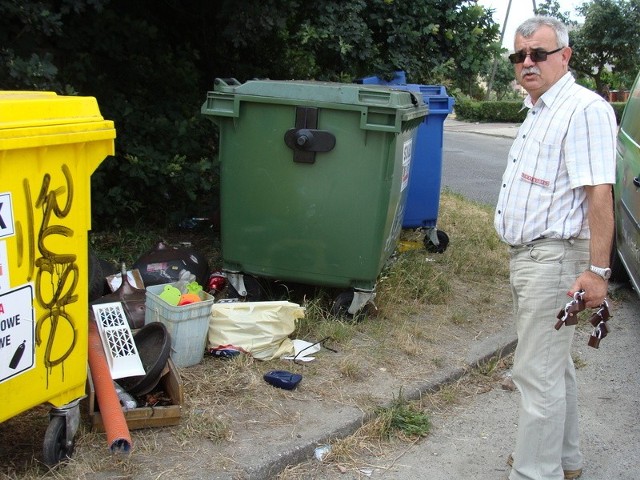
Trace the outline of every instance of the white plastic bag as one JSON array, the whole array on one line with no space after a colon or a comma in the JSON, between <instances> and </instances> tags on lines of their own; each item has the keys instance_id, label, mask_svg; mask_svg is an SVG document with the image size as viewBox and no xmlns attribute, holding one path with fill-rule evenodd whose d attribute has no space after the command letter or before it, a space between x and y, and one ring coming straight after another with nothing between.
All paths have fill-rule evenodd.
<instances>
[{"instance_id":1,"label":"white plastic bag","mask_svg":"<svg viewBox=\"0 0 640 480\"><path fill-rule=\"evenodd\" d=\"M268 301L266 302L247 302L217 303L212 305L208 333L208 349L216 349L221 347L232 348L244 351L250 354L255 358L261 360L268 360L294 354L294 346L289 336L295 329L296 320L303 318L305 309L298 304L285 301Z\"/></svg>"}]
</instances>

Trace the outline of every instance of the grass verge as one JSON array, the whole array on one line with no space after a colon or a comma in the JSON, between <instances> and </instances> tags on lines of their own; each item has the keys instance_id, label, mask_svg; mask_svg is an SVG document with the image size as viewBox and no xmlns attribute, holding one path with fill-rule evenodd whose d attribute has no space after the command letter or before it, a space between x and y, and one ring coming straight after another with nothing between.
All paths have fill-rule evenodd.
<instances>
[{"instance_id":1,"label":"grass verge","mask_svg":"<svg viewBox=\"0 0 640 480\"><path fill-rule=\"evenodd\" d=\"M282 392L264 385L262 375L266 369L283 368L280 361L258 362L245 355L226 362L207 357L200 365L181 370L186 399L182 424L163 431L148 429L134 432L139 457L129 460L105 461L101 435L92 433L83 425L77 436L78 449L70 463L50 471L40 463L41 440L46 423L46 409L39 408L0 424L0 439L7 448L0 453L0 478L15 479L57 478L89 478L94 475L134 478L141 475L155 463L165 464L167 473L192 458L205 444L220 451L219 460L203 453L212 468L231 468L234 464L234 442L236 437L254 430L284 428L294 431L301 415L298 405L318 401L357 408L374 414L376 420L364 426L361 435L344 440L332 450L336 455L342 447L344 459L360 448L374 450L384 442L403 437L408 440L427 433L429 420L423 405L415 405L398 396L389 406L380 410L385 389L394 384L415 384L434 372L455 362L463 353L459 344L491 330L493 318L503 314L508 276L507 254L493 231L491 208L469 202L459 195L442 192L438 228L448 233L451 242L444 254L430 253L421 248L395 253L380 275L375 302L377 308L370 316L358 322L340 320L330 313L332 291L317 289L299 301L306 307L305 318L300 321L292 337L315 341L326 339L325 345L335 350L324 353L320 362L284 367L305 375L301 389L290 397L283 396ZM141 230L91 234L91 245L100 258L115 265L122 259L129 265L161 239L171 244L188 242L208 259L211 270L219 269L221 264L219 240L215 232L152 232ZM441 404L456 402L460 393L452 387L440 392ZM420 246L423 232L403 231L403 238Z\"/></svg>"}]
</instances>

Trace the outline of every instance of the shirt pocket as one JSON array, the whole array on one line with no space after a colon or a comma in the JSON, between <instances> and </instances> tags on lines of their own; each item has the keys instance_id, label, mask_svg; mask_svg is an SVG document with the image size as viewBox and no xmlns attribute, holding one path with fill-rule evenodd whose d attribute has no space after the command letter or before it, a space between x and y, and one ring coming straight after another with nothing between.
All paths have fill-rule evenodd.
<instances>
[{"instance_id":1,"label":"shirt pocket","mask_svg":"<svg viewBox=\"0 0 640 480\"><path fill-rule=\"evenodd\" d=\"M545 143L533 140L529 145L527 149L520 174L520 181L533 185L545 190L553 188L561 171L561 145Z\"/></svg>"}]
</instances>

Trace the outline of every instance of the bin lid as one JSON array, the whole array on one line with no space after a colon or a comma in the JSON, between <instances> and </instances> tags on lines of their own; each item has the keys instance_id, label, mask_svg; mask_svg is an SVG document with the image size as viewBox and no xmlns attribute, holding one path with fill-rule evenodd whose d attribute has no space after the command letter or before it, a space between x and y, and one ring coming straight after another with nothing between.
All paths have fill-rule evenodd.
<instances>
[{"instance_id":1,"label":"bin lid","mask_svg":"<svg viewBox=\"0 0 640 480\"><path fill-rule=\"evenodd\" d=\"M386 85L414 92L418 92L422 94L423 99L429 108L429 114L447 114L452 112L455 101L453 97L448 96L445 85L434 85L412 84L406 83L406 76L404 71L396 71L391 79L387 80L378 76L370 76L356 79L354 83L370 85Z\"/></svg>"},{"instance_id":2,"label":"bin lid","mask_svg":"<svg viewBox=\"0 0 640 480\"><path fill-rule=\"evenodd\" d=\"M216 79L214 87L214 92L231 93L241 97L259 97L263 99L271 99L279 101L288 100L303 102L310 102L322 104L333 104L363 106L378 106L398 109L425 106L421 97L404 89L381 85L366 85L349 83L327 82L307 80L251 80L241 84L236 81L227 83L228 80Z\"/></svg>"},{"instance_id":3,"label":"bin lid","mask_svg":"<svg viewBox=\"0 0 640 480\"><path fill-rule=\"evenodd\" d=\"M55 92L35 91L0 91L0 130L27 127L61 125L103 121L104 119L100 113L96 99L92 97L70 96L59 96Z\"/></svg>"},{"instance_id":4,"label":"bin lid","mask_svg":"<svg viewBox=\"0 0 640 480\"><path fill-rule=\"evenodd\" d=\"M105 120L100 113L95 97L59 96L55 92L33 91L0 91L0 151L95 141L109 141L108 154L113 155L113 140L116 136L113 121Z\"/></svg>"}]
</instances>

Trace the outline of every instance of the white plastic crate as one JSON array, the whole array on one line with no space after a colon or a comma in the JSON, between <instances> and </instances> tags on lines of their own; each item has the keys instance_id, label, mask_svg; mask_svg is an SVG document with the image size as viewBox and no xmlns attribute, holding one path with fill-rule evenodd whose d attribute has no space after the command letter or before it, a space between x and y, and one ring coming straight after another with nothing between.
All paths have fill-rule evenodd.
<instances>
[{"instance_id":1,"label":"white plastic crate","mask_svg":"<svg viewBox=\"0 0 640 480\"><path fill-rule=\"evenodd\" d=\"M198 294L202 301L182 306L172 306L158 296L163 292L165 284L146 287L145 305L145 325L155 321L163 323L169 332L171 340L171 351L170 355L174 364L179 367L186 367L198 364L203 359L206 344L211 306L214 302L215 298L202 290Z\"/></svg>"},{"instance_id":2,"label":"white plastic crate","mask_svg":"<svg viewBox=\"0 0 640 480\"><path fill-rule=\"evenodd\" d=\"M97 304L92 306L101 340L112 378L117 379L132 376L144 375L145 371L141 361L127 320L121 302L110 302L112 303Z\"/></svg>"}]
</instances>

